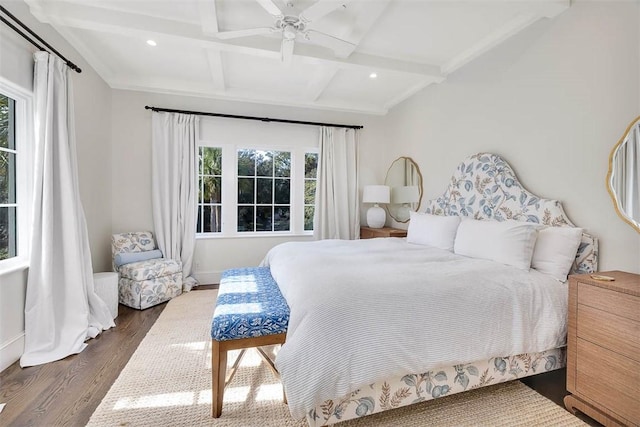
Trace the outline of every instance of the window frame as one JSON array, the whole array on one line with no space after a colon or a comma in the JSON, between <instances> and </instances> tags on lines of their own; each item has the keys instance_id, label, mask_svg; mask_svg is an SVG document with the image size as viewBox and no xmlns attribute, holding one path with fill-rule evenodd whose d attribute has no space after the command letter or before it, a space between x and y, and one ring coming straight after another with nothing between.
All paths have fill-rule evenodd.
<instances>
[{"instance_id":1,"label":"window frame","mask_svg":"<svg viewBox=\"0 0 640 427\"><path fill-rule=\"evenodd\" d=\"M29 231L31 224L31 197L33 178L31 162L33 153L34 129L33 102L33 92L27 90L0 76L0 93L14 100L14 115L15 123L14 134L15 142L14 149L16 162L15 166L16 194L16 217L18 218L16 226L16 256L0 261L0 275L28 267L30 239Z\"/></svg>"},{"instance_id":2,"label":"window frame","mask_svg":"<svg viewBox=\"0 0 640 427\"><path fill-rule=\"evenodd\" d=\"M222 217L221 232L196 233L196 239L275 237L312 236L313 230L304 230L304 161L305 153L318 153L319 148L307 145L257 144L248 142L241 142L230 144L219 143L208 140L199 140L198 145L198 152L200 147L217 147L222 149L222 180L221 207ZM238 153L240 149L270 151L285 151L291 153L291 163L290 186L291 190L290 205L290 231L269 231L237 232L237 214L238 202L237 198L238 182L238 172L237 167Z\"/></svg>"}]
</instances>

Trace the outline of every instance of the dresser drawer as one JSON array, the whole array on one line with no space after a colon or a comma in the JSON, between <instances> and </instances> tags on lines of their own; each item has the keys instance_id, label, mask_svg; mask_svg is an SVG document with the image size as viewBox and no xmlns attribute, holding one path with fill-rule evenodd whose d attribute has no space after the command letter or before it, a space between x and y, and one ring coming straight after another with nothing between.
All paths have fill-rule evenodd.
<instances>
[{"instance_id":1,"label":"dresser drawer","mask_svg":"<svg viewBox=\"0 0 640 427\"><path fill-rule=\"evenodd\" d=\"M615 413L635 424L640 424L640 406L637 401L640 394L640 363L579 338L577 338L577 364L576 389L577 393L586 396Z\"/></svg>"},{"instance_id":2,"label":"dresser drawer","mask_svg":"<svg viewBox=\"0 0 640 427\"><path fill-rule=\"evenodd\" d=\"M624 293L598 287L583 283L578 283L578 304L587 305L610 313L614 313L622 317L640 322L640 297Z\"/></svg>"},{"instance_id":3,"label":"dresser drawer","mask_svg":"<svg viewBox=\"0 0 640 427\"><path fill-rule=\"evenodd\" d=\"M586 305L578 304L577 313L577 336L605 348L611 349L615 349L615 352L634 360L640 363L640 322L639 322L591 307Z\"/></svg>"}]
</instances>

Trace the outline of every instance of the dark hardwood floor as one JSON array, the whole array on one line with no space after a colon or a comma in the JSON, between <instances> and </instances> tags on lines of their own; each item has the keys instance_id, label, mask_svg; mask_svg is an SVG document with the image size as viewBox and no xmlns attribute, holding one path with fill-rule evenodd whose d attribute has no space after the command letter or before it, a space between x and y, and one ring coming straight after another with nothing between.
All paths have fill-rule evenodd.
<instances>
[{"instance_id":1,"label":"dark hardwood floor","mask_svg":"<svg viewBox=\"0 0 640 427\"><path fill-rule=\"evenodd\" d=\"M7 403L0 416L0 426L81 426L85 425L139 344L165 307L166 303L141 311L136 310L120 305L115 328L104 332L95 339L87 341L88 346L83 352L49 364L21 369L17 362L0 374L0 403ZM566 395L565 384L566 373L564 369L523 379L522 382L559 405L563 406L562 399ZM595 427L600 425L585 417L580 417ZM198 290L216 288L215 285L197 287Z\"/></svg>"}]
</instances>

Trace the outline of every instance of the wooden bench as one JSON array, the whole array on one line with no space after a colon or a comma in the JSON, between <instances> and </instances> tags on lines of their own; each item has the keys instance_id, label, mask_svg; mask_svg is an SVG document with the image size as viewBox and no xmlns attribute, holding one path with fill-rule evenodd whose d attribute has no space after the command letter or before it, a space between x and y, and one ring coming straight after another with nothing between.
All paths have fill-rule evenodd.
<instances>
[{"instance_id":1,"label":"wooden bench","mask_svg":"<svg viewBox=\"0 0 640 427\"><path fill-rule=\"evenodd\" d=\"M216 418L221 417L224 389L232 379L247 348L256 348L261 356L279 378L279 375L272 361L260 347L264 346L284 343L289 319L289 308L267 266L225 270L222 275L211 328L212 348L212 416ZM227 376L227 351L242 349Z\"/></svg>"}]
</instances>

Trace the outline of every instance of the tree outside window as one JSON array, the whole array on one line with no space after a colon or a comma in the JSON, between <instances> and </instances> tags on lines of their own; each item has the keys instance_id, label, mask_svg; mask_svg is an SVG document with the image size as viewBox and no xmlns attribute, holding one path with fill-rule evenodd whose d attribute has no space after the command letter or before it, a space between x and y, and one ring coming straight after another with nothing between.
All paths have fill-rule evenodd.
<instances>
[{"instance_id":1,"label":"tree outside window","mask_svg":"<svg viewBox=\"0 0 640 427\"><path fill-rule=\"evenodd\" d=\"M16 157L17 153L15 149L15 101L7 96L0 94L0 260L11 258L17 256L17 223L16 212L17 208L16 193Z\"/></svg>"},{"instance_id":2,"label":"tree outside window","mask_svg":"<svg viewBox=\"0 0 640 427\"><path fill-rule=\"evenodd\" d=\"M304 231L312 231L314 228L313 223L315 207L316 188L317 182L317 177L318 153L305 153L305 160L304 205Z\"/></svg>"},{"instance_id":3,"label":"tree outside window","mask_svg":"<svg viewBox=\"0 0 640 427\"><path fill-rule=\"evenodd\" d=\"M237 153L237 232L254 232L287 231L291 229L290 219L291 203L291 153L284 151L269 151L250 149L239 149Z\"/></svg>"},{"instance_id":4,"label":"tree outside window","mask_svg":"<svg viewBox=\"0 0 640 427\"><path fill-rule=\"evenodd\" d=\"M199 182L197 233L220 233L222 229L221 223L222 207L222 149L218 147L199 147Z\"/></svg>"}]
</instances>

